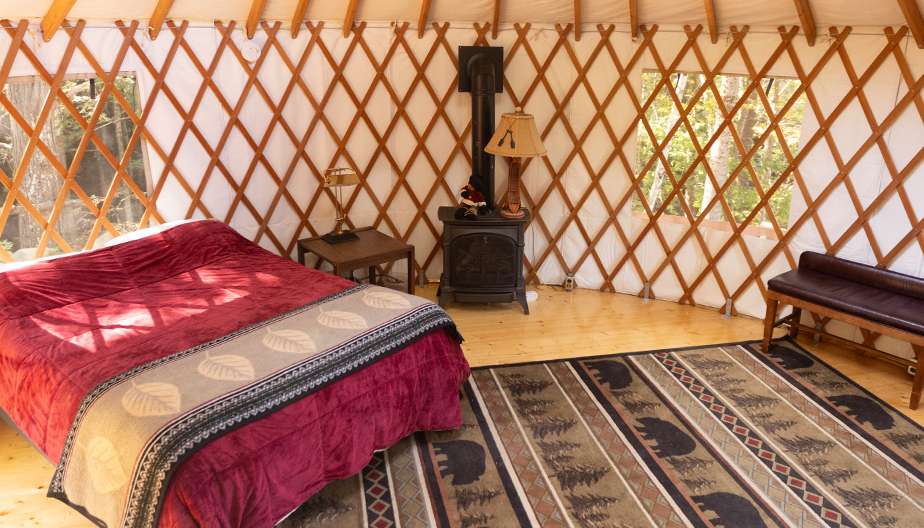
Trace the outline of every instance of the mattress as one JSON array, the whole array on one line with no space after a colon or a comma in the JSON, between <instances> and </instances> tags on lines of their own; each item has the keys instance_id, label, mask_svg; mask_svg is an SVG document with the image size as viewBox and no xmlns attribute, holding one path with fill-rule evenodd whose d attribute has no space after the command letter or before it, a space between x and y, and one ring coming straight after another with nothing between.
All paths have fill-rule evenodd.
<instances>
[{"instance_id":1,"label":"mattress","mask_svg":"<svg viewBox=\"0 0 924 528\"><path fill-rule=\"evenodd\" d=\"M0 405L36 447L57 464L81 399L97 385L129 369L212 340L353 286L352 282L304 267L260 248L220 222L206 221L178 225L136 240L0 273ZM448 429L461 425L458 388L470 373L459 344L448 329L439 329L385 358L274 413L221 436L185 460L171 478L158 526L272 526L327 483L357 473L373 454L414 431Z\"/></svg>"}]
</instances>

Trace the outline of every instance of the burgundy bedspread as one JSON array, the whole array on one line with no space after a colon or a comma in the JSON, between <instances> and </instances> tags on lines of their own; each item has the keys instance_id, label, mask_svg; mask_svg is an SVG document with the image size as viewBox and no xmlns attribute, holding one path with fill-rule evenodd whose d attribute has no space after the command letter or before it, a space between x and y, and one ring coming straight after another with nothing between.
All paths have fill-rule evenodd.
<instances>
[{"instance_id":1,"label":"burgundy bedspread","mask_svg":"<svg viewBox=\"0 0 924 528\"><path fill-rule=\"evenodd\" d=\"M159 234L127 243L0 274L0 405L50 459L57 462L80 399L96 385L124 370L208 341L351 286L351 282L307 268L263 250L220 222L208 221L181 225ZM159 526L270 526L329 481L357 473L369 459L373 450L386 447L412 431L453 428L461 424L457 390L468 375L468 366L457 343L441 329L397 353L271 415L226 434L187 459L173 475Z\"/></svg>"}]
</instances>

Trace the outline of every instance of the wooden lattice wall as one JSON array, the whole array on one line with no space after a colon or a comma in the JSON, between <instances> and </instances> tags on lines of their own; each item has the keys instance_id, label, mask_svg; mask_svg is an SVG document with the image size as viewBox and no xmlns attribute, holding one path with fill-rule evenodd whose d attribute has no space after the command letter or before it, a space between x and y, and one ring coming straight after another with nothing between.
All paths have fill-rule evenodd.
<instances>
[{"instance_id":1,"label":"wooden lattice wall","mask_svg":"<svg viewBox=\"0 0 924 528\"><path fill-rule=\"evenodd\" d=\"M35 124L24 120L4 95L0 102L30 138L25 157L50 155L38 132L57 99L86 131L76 159L92 144L102 152L116 178L100 207L73 181L77 165L52 162L65 185L50 214L44 214L19 191L26 164L0 179L9 192L0 212L0 229L18 204L45 229L37 255L52 241L67 251L74 251L55 229L66 197L73 192L96 218L86 249L104 232L119 234L106 215L117 187L127 184L146 209L139 227L185 217L213 217L224 220L269 249L290 257L299 238L324 233L332 227L333 195L319 185L324 168L347 165L363 175L363 182L347 203L351 224L367 224L417 246L416 268L434 280L441 272L439 206L456 204L458 191L471 169L469 95L456 92L456 45L503 45L505 49L505 90L497 105L504 112L521 105L536 116L550 155L525 161L525 203L533 212L525 270L529 282L560 283L565 273L574 273L579 286L643 294L689 303L732 307L760 317L766 278L794 266L801 250L815 249L917 274L924 272L924 176L918 168L924 156L923 140L907 140L909 132L924 135L924 55L908 45L907 28L887 28L879 35L851 36L851 28L833 28L811 48L796 27L760 32L738 27L713 45L701 26L668 30L644 26L637 40L602 24L575 43L572 26L504 28L493 41L490 23L461 27L433 23L422 39L404 23L385 27L360 24L344 39L339 28L308 22L294 41L288 29L264 23L257 37L263 53L252 63L242 57L240 28L233 22L203 28L169 22L154 43L133 22L100 29L67 22L44 51L38 49L26 23L2 22L0 80L30 72L49 84L52 93ZM739 102L721 113L734 118L750 94L757 94L771 122L712 200L732 220L720 226L695 213L680 191L694 171L666 175L675 192L656 210L649 207L641 189L642 174L667 160L663 147L675 134L693 134L688 112L707 93L720 97L715 75L730 72L747 76L749 84ZM65 74L76 69L102 78L101 101L112 94L137 126L130 143L145 141L154 185L146 194L125 173L132 147L120 159L108 151L93 129L99 112L85 120L59 88ZM758 181L752 159L766 139L774 134L785 145L779 125L789 107L774 110L760 84L771 75L799 79L798 97L804 95L806 122L797 154L787 150L788 168L768 187ZM732 218L724 193L740 173L755 180L760 202L742 222ZM657 93L665 88L680 110L676 125L659 141L645 115ZM136 114L114 83L117 71L136 70L142 83L142 111ZM709 80L683 105L669 79L676 72L703 72ZM785 230L777 221L768 201L786 181L793 183L793 213ZM635 145L639 128L651 136L657 152L636 171ZM641 72L659 72L663 78L650 97L641 97ZM694 140L700 161L705 161L724 124L705 145ZM772 227L753 237L752 219L764 213ZM665 218L665 207L679 199L685 217ZM506 166L498 160L498 196L503 196ZM644 213L631 214L633 196L644 205ZM734 127L729 127L738 150L746 151ZM871 177L870 155L881 170ZM0 258L9 263L13 256L0 247ZM900 122L902 139L890 135Z\"/></svg>"}]
</instances>

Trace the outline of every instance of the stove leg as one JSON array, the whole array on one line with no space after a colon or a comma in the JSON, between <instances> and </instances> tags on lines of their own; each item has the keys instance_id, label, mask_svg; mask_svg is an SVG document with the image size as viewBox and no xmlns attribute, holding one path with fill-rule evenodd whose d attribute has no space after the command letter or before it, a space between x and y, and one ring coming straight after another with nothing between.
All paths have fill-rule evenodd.
<instances>
[{"instance_id":1,"label":"stove leg","mask_svg":"<svg viewBox=\"0 0 924 528\"><path fill-rule=\"evenodd\" d=\"M445 308L446 305L449 299L450 295L449 293L443 294L442 289L443 275L441 274L438 288L437 293L438 300L438 304L441 308Z\"/></svg>"},{"instance_id":2,"label":"stove leg","mask_svg":"<svg viewBox=\"0 0 924 528\"><path fill-rule=\"evenodd\" d=\"M518 301L522 306L524 311L524 315L529 315L529 309L527 303L525 292L517 292L516 296Z\"/></svg>"}]
</instances>

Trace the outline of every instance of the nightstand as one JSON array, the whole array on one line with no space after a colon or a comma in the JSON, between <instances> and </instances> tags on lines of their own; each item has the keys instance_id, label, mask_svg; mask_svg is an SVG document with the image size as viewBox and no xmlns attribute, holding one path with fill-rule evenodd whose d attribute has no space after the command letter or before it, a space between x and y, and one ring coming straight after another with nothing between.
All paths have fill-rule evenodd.
<instances>
[{"instance_id":1,"label":"nightstand","mask_svg":"<svg viewBox=\"0 0 924 528\"><path fill-rule=\"evenodd\" d=\"M381 264L407 258L407 272L408 294L414 294L413 270L415 250L413 246L381 233L369 226L351 231L360 239L332 245L317 237L302 239L297 242L299 264L305 265L305 252L314 253L319 259L332 263L334 275L361 268L368 267L370 284L375 284L375 266Z\"/></svg>"}]
</instances>

